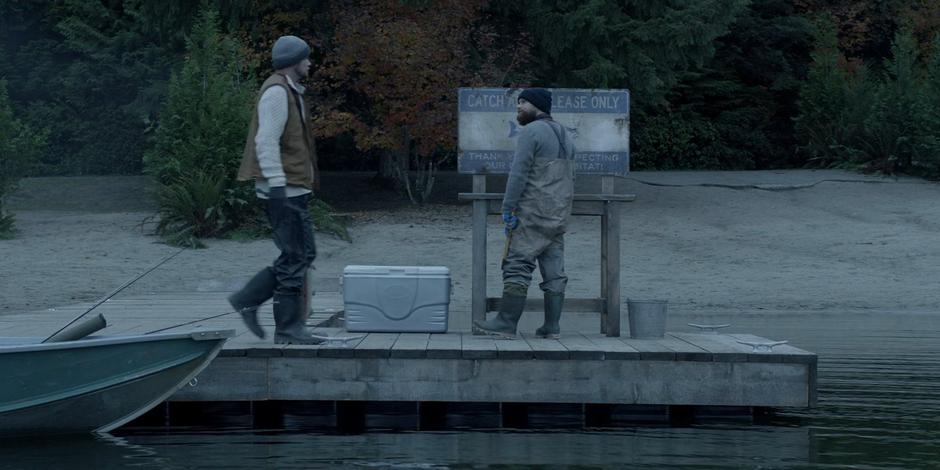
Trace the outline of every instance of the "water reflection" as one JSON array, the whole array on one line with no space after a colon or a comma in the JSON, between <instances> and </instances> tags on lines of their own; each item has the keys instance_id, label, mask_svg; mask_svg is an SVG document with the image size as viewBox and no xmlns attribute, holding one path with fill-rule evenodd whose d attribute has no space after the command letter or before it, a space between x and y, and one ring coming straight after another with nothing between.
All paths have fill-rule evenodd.
<instances>
[{"instance_id":1,"label":"water reflection","mask_svg":"<svg viewBox=\"0 0 940 470\"><path fill-rule=\"evenodd\" d=\"M0 441L0 468L7 469L91 468L99 469L132 467L145 468L165 468L166 460L154 449L144 445L129 442L126 438L106 434L90 435L60 436L45 438L13 438Z\"/></svg>"},{"instance_id":2,"label":"water reflection","mask_svg":"<svg viewBox=\"0 0 940 470\"><path fill-rule=\"evenodd\" d=\"M817 408L811 411L783 410L780 419L802 418L810 432L811 450L809 464L820 469L827 466L861 468L940 468L940 363L936 360L940 339L940 315L928 313L904 313L875 312L871 313L839 314L761 315L739 316L729 320L738 329L774 339L789 339L799 347L816 352L819 356L819 399Z\"/></svg>"},{"instance_id":3,"label":"water reflection","mask_svg":"<svg viewBox=\"0 0 940 470\"><path fill-rule=\"evenodd\" d=\"M77 439L66 442L48 442L49 450L3 449L4 460L14 464L3 468L55 468L72 461L75 468L153 468L176 469L242 468L379 468L412 469L513 467L558 468L601 468L615 466L670 468L734 468L775 467L791 462L805 462L808 458L808 433L806 429L786 428L741 428L704 427L700 428L640 428L607 432L552 433L548 432L449 432L371 433L349 436L302 434L269 434L248 432L191 434L183 430L167 434L137 434L116 438Z\"/></svg>"}]
</instances>

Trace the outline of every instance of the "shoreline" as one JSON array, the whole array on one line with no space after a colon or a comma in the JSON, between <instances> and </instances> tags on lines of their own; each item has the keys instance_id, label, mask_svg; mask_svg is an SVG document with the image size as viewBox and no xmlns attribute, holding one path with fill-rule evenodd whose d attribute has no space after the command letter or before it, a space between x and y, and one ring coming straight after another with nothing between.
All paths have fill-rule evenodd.
<instances>
[{"instance_id":1,"label":"shoreline","mask_svg":"<svg viewBox=\"0 0 940 470\"><path fill-rule=\"evenodd\" d=\"M637 201L626 205L622 215L621 298L666 298L673 307L669 312L719 317L797 312L936 312L940 297L934 281L940 278L940 254L934 245L940 225L940 185L919 180L872 177L834 170L796 170L773 172L673 172L637 173L617 182L618 191L637 194ZM61 179L29 178L11 200L19 231L14 239L1 241L0 314L37 310L96 300L178 249L160 243L141 223L148 215L138 177L81 177L70 182L69 191L63 194ZM456 194L471 184L469 176L441 178L438 190L455 202L413 207L405 201L384 201L368 192L335 207L350 223L351 243L317 233L318 254L315 275L328 291L347 264L449 266L453 278L452 319L469 315L471 206L456 203ZM270 240L238 241L212 239L204 250L189 250L128 288L125 293L233 290L278 254ZM566 240L570 298L597 296L599 277L599 220L576 216ZM497 262L503 235L494 215L488 226L488 295L498 296L500 281ZM356 185L346 184L346 192L360 191L369 181L360 179ZM324 188L341 199L343 188ZM537 286L530 287L529 296L538 296Z\"/></svg>"}]
</instances>

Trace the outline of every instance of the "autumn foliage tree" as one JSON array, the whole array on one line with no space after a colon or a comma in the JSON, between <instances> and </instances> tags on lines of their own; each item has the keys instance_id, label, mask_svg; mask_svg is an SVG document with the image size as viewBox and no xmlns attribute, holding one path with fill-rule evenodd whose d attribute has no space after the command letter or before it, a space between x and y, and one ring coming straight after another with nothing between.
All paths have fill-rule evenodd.
<instances>
[{"instance_id":1,"label":"autumn foliage tree","mask_svg":"<svg viewBox=\"0 0 940 470\"><path fill-rule=\"evenodd\" d=\"M432 2L386 0L348 1L333 1L329 12L333 33L325 46L325 57L314 78L315 105L317 110L314 125L319 138L351 134L358 150L380 158L380 175L393 179L413 203L425 202L430 195L436 170L443 161L453 155L456 144L457 89L462 86L499 86L521 51L515 43L511 48L500 48L498 35L484 22L486 0L443 0Z\"/></svg>"}]
</instances>

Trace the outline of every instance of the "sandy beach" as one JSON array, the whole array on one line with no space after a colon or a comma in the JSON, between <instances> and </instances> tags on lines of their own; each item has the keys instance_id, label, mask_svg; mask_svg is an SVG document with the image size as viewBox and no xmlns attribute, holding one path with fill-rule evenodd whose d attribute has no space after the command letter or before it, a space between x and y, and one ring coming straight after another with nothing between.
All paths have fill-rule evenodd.
<instances>
[{"instance_id":1,"label":"sandy beach","mask_svg":"<svg viewBox=\"0 0 940 470\"><path fill-rule=\"evenodd\" d=\"M936 312L940 303L940 252L937 248L940 219L940 185L918 179L867 176L835 169L745 172L636 172L617 182L616 191L638 195L622 214L622 298L668 298L671 310L723 319L737 315L797 312ZM179 250L163 244L152 233L155 208L148 194L149 183L145 177L27 178L10 200L19 232L13 240L0 240L0 314L39 310L97 299ZM449 266L453 281L451 329L468 327L471 241L470 205L458 203L456 193L470 190L469 175L440 174L431 205L412 206L368 185L369 174L324 174L322 196L348 221L352 243L319 233L316 274L321 290L336 291L343 267L353 264ZM218 291L233 290L278 254L271 241L208 240L206 249L186 250L121 293ZM567 237L568 297L595 297L599 290L599 219L577 216ZM488 295L497 296L501 287L497 260L502 249L502 230L495 215L489 225ZM597 181L580 179L578 192L592 192ZM498 177L488 187L502 190ZM534 286L529 296L540 295Z\"/></svg>"}]
</instances>

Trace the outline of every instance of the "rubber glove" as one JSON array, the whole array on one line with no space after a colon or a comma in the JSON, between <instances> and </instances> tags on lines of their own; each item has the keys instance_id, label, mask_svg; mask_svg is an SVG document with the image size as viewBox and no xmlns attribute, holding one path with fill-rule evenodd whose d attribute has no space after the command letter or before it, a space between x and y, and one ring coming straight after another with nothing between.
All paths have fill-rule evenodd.
<instances>
[{"instance_id":1,"label":"rubber glove","mask_svg":"<svg viewBox=\"0 0 940 470\"><path fill-rule=\"evenodd\" d=\"M504 233L508 236L511 231L517 228L519 224L519 220L514 211L509 212L504 212L502 215L502 219L505 225Z\"/></svg>"}]
</instances>

